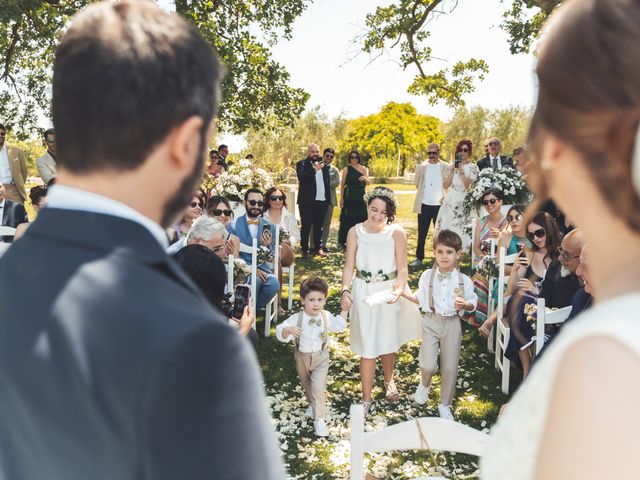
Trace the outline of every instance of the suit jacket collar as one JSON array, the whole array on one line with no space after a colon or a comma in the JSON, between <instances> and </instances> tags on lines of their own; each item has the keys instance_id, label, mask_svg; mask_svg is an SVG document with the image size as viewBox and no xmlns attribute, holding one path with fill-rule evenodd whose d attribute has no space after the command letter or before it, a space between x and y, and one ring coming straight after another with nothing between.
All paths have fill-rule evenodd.
<instances>
[{"instance_id":1,"label":"suit jacket collar","mask_svg":"<svg viewBox=\"0 0 640 480\"><path fill-rule=\"evenodd\" d=\"M29 229L26 235L44 238L56 242L75 245L125 259L132 262L149 266L171 277L184 287L199 297L203 298L199 290L178 264L167 255L162 247L149 231L141 225L133 221L120 217L99 213L45 207L39 213L37 219Z\"/></svg>"}]
</instances>

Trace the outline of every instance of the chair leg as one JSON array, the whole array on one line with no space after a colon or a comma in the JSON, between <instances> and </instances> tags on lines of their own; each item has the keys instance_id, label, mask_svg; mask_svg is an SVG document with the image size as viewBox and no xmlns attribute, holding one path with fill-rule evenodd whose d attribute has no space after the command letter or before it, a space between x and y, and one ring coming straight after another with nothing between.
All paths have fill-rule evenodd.
<instances>
[{"instance_id":1,"label":"chair leg","mask_svg":"<svg viewBox=\"0 0 640 480\"><path fill-rule=\"evenodd\" d=\"M292 310L293 304L294 281L294 264L292 263L289 268L289 274L288 285L289 289L288 296L288 310Z\"/></svg>"},{"instance_id":2,"label":"chair leg","mask_svg":"<svg viewBox=\"0 0 640 480\"><path fill-rule=\"evenodd\" d=\"M271 309L272 301L269 301L266 306L265 311L265 322L264 337L267 338L270 336L271 316Z\"/></svg>"}]
</instances>

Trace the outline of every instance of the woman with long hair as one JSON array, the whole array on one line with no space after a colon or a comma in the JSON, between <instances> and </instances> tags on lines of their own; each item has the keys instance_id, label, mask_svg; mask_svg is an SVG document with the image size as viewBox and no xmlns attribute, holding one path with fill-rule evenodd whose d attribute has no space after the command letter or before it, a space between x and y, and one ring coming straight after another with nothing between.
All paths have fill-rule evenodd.
<instances>
[{"instance_id":1,"label":"woman with long hair","mask_svg":"<svg viewBox=\"0 0 640 480\"><path fill-rule=\"evenodd\" d=\"M225 196L213 195L209 199L206 205L206 212L208 216L215 218L218 220L227 228L233 218L234 214L229 201ZM227 254L232 255L237 258L239 257L240 243L239 239L236 235L230 234L227 243Z\"/></svg>"},{"instance_id":2,"label":"woman with long hair","mask_svg":"<svg viewBox=\"0 0 640 480\"><path fill-rule=\"evenodd\" d=\"M368 168L361 164L361 159L360 155L355 149L348 153L348 165L342 170L340 188L340 205L341 209L339 230L338 235L338 244L343 248L345 247L349 230L355 225L367 219L367 208L364 200L365 186L371 183Z\"/></svg>"},{"instance_id":3,"label":"woman with long hair","mask_svg":"<svg viewBox=\"0 0 640 480\"><path fill-rule=\"evenodd\" d=\"M462 250L468 250L471 242L471 237L466 229L471 223L471 217L464 214L463 207L465 192L477 178L479 173L477 165L471 162L473 150L473 143L469 140L462 140L456 145L455 160L445 171L443 185L446 191L443 202L438 214L434 236L438 231L446 229L453 231L459 235L462 240Z\"/></svg>"}]
</instances>

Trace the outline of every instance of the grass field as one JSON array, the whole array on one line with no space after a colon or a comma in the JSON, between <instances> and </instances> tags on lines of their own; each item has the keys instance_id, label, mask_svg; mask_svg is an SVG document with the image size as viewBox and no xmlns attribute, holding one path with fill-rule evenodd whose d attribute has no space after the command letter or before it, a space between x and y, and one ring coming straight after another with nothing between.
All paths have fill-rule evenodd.
<instances>
[{"instance_id":1,"label":"grass field","mask_svg":"<svg viewBox=\"0 0 640 480\"><path fill-rule=\"evenodd\" d=\"M348 479L349 451L349 406L360 399L358 358L349 351L349 336L346 332L336 336L331 352L328 392L330 437L320 440L314 436L312 422L303 417L306 401L296 374L291 345L279 343L274 336L261 340L259 355L273 416L291 478L308 479ZM499 408L508 399L499 391L500 378L493 366L493 355L488 353L485 340L473 329L464 325L458 385L454 402L454 414L457 420L478 429L487 429L495 422ZM392 405L382 398L382 372L378 366L374 396L378 396L376 414L368 419L367 428L373 429L420 416L436 416L439 390L439 377L435 378L431 397L427 405L420 407L414 404L411 398L419 377L417 358L419 342L411 342L399 351L395 378L403 399ZM477 459L463 455L446 454L437 456L439 466L433 465L428 453L415 451L367 457L370 472L378 478L406 479L429 474L441 474L452 479L475 478L477 473ZM332 285L327 308L334 313L339 313L338 297L343 260L343 253L333 253L325 259L299 260L296 265L296 286L310 272L323 277ZM409 251L414 252L416 241L416 216L411 212L414 194L398 195L400 204L398 221L404 225L409 237ZM410 286L415 290L419 276L427 266L410 274ZM412 185L386 186L403 190L416 191ZM338 224L334 222L330 245L335 247L335 234ZM513 388L517 386L520 376L512 375ZM468 273L468 258L460 267ZM296 300L293 310L298 311L300 307Z\"/></svg>"}]
</instances>

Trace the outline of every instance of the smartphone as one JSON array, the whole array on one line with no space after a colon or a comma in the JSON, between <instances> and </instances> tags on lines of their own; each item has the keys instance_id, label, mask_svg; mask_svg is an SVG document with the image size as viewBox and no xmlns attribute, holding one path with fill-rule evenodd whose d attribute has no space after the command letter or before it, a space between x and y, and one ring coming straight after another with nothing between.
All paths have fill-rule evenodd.
<instances>
[{"instance_id":1,"label":"smartphone","mask_svg":"<svg viewBox=\"0 0 640 480\"><path fill-rule=\"evenodd\" d=\"M264 235L265 232L269 232L270 235L271 233L271 228L270 224L266 223L267 224L263 224L262 230L262 234L260 235Z\"/></svg>"},{"instance_id":2,"label":"smartphone","mask_svg":"<svg viewBox=\"0 0 640 480\"><path fill-rule=\"evenodd\" d=\"M245 307L249 304L250 292L250 286L247 284L239 284L235 287L234 296L234 302L232 312L232 318L241 318L244 313Z\"/></svg>"},{"instance_id":3,"label":"smartphone","mask_svg":"<svg viewBox=\"0 0 640 480\"><path fill-rule=\"evenodd\" d=\"M457 154L459 155L456 155L454 165L455 168L458 168L461 162L461 155Z\"/></svg>"},{"instance_id":4,"label":"smartphone","mask_svg":"<svg viewBox=\"0 0 640 480\"><path fill-rule=\"evenodd\" d=\"M517 243L516 248L517 246L517 251L518 253L522 253L524 251L525 245L526 244L521 243Z\"/></svg>"}]
</instances>

